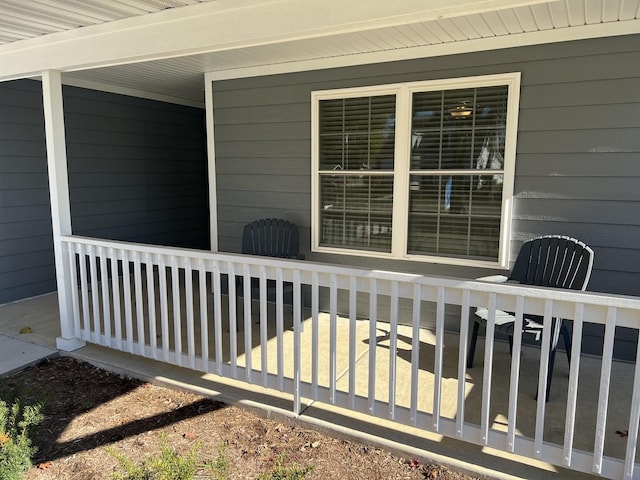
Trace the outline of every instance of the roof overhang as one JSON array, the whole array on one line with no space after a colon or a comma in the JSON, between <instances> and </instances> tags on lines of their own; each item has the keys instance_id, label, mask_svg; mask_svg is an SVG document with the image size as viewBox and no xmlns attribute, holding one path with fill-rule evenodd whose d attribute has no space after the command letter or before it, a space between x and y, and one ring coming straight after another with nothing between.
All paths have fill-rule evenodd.
<instances>
[{"instance_id":1,"label":"roof overhang","mask_svg":"<svg viewBox=\"0 0 640 480\"><path fill-rule=\"evenodd\" d=\"M0 45L0 81L37 76L48 69L62 71L65 83L138 96L201 106L204 95L203 74L208 73L208 79L223 79L389 61L599 37L640 33L640 0L553 0L405 0L398 2L371 0L367 2L336 0L214 0L32 37ZM125 0L138 4L144 0Z\"/></svg>"}]
</instances>

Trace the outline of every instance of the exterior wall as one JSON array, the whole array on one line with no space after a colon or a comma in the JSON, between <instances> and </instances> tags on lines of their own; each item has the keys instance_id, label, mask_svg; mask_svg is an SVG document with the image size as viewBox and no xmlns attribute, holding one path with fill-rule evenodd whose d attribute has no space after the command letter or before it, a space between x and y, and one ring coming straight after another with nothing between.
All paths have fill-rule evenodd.
<instances>
[{"instance_id":1,"label":"exterior wall","mask_svg":"<svg viewBox=\"0 0 640 480\"><path fill-rule=\"evenodd\" d=\"M208 218L204 114L203 110L64 86L65 118L73 230L74 234L121 240L208 249ZM23 80L0 84L0 304L52 291L56 289L48 184L41 83L36 81Z\"/></svg>"},{"instance_id":2,"label":"exterior wall","mask_svg":"<svg viewBox=\"0 0 640 480\"><path fill-rule=\"evenodd\" d=\"M8 83L0 83L0 304L9 301L56 290L47 170L41 83L34 81L16 81Z\"/></svg>"},{"instance_id":3,"label":"exterior wall","mask_svg":"<svg viewBox=\"0 0 640 480\"><path fill-rule=\"evenodd\" d=\"M110 239L175 246L208 249L208 196L204 110L70 87L64 87L64 104L73 234Z\"/></svg>"},{"instance_id":4,"label":"exterior wall","mask_svg":"<svg viewBox=\"0 0 640 480\"><path fill-rule=\"evenodd\" d=\"M239 251L242 225L256 218L280 216L301 226L301 247L308 260L373 267L379 269L473 278L496 272L481 269L346 256L310 253L310 92L315 90L521 71L522 77L514 195L512 259L516 256L522 241L543 234L562 234L579 238L595 250L595 263L589 291L640 295L640 88L640 36L625 36L372 65L216 82L214 86L214 106L220 251ZM633 356L633 344L623 341L616 348ZM601 345L600 332L594 332L593 352Z\"/></svg>"}]
</instances>

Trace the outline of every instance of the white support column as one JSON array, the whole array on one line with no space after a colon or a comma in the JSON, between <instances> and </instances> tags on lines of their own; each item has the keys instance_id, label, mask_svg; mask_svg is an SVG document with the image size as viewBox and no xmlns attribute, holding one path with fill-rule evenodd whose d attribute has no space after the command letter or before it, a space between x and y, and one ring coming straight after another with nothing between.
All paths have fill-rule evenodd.
<instances>
[{"instance_id":1,"label":"white support column","mask_svg":"<svg viewBox=\"0 0 640 480\"><path fill-rule=\"evenodd\" d=\"M74 330L72 302L69 287L69 277L71 273L62 248L61 236L72 234L67 167L66 147L61 76L60 71L45 71L42 75L43 101L48 169L56 273L57 288L61 327L61 336L56 339L57 348L70 351L83 347L85 342L76 337Z\"/></svg>"},{"instance_id":2,"label":"white support column","mask_svg":"<svg viewBox=\"0 0 640 480\"><path fill-rule=\"evenodd\" d=\"M208 159L208 174L209 196L210 226L210 233L211 251L218 252L218 236L217 213L217 194L215 152L214 120L213 101L213 82L211 74L205 74L205 94L206 116L207 149Z\"/></svg>"}]
</instances>

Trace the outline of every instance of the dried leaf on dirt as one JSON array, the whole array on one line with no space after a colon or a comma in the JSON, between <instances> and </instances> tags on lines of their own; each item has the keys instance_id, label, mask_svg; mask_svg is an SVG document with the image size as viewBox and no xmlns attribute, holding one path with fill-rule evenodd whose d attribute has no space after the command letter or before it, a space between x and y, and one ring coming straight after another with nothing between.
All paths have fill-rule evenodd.
<instances>
[{"instance_id":1,"label":"dried leaf on dirt","mask_svg":"<svg viewBox=\"0 0 640 480\"><path fill-rule=\"evenodd\" d=\"M50 461L45 462L41 463L40 463L37 468L41 470L45 470L51 467L54 464Z\"/></svg>"}]
</instances>

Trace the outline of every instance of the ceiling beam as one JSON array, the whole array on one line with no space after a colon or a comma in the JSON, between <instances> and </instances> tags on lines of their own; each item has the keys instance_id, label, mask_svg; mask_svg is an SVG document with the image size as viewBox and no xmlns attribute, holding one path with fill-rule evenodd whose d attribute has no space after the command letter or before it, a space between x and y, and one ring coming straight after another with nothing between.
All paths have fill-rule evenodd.
<instances>
[{"instance_id":1,"label":"ceiling beam","mask_svg":"<svg viewBox=\"0 0 640 480\"><path fill-rule=\"evenodd\" d=\"M385 0L370 0L366 2L347 2L340 0L218 0L129 18L112 22L65 31L0 45L0 81L34 76L45 70L73 71L209 52L213 52L360 31L498 10L547 2L544 0L407 0L392 2Z\"/></svg>"}]
</instances>

